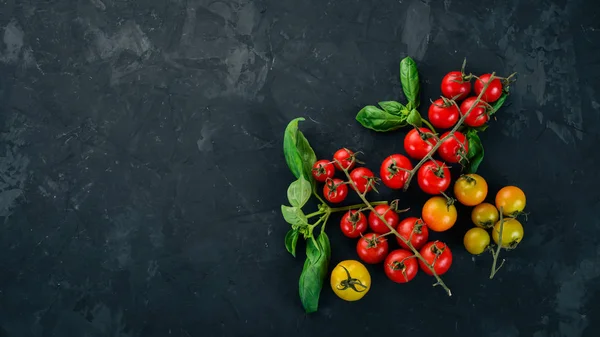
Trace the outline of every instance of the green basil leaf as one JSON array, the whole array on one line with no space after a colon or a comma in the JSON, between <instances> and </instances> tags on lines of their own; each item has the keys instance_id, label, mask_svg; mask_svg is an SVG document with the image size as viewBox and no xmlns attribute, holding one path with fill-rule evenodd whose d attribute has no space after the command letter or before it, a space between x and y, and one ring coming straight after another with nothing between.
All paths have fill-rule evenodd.
<instances>
[{"instance_id":1,"label":"green basil leaf","mask_svg":"<svg viewBox=\"0 0 600 337\"><path fill-rule=\"evenodd\" d=\"M489 126L489 124L485 124L479 127L474 128L476 131L481 132L486 130Z\"/></svg>"},{"instance_id":2,"label":"green basil leaf","mask_svg":"<svg viewBox=\"0 0 600 337\"><path fill-rule=\"evenodd\" d=\"M384 101L378 103L381 108L385 111L389 113L394 115L401 116L407 109L405 106L398 102L394 101Z\"/></svg>"},{"instance_id":3,"label":"green basil leaf","mask_svg":"<svg viewBox=\"0 0 600 337\"><path fill-rule=\"evenodd\" d=\"M285 242L286 250L294 257L296 257L296 247L299 235L299 231L296 229L290 229L287 233L285 237Z\"/></svg>"},{"instance_id":4,"label":"green basil leaf","mask_svg":"<svg viewBox=\"0 0 600 337\"><path fill-rule=\"evenodd\" d=\"M492 115L496 113L502 106L506 100L509 94L508 94L505 92L504 92L497 101L493 103L492 108L490 112L490 115Z\"/></svg>"},{"instance_id":5,"label":"green basil leaf","mask_svg":"<svg viewBox=\"0 0 600 337\"><path fill-rule=\"evenodd\" d=\"M421 116L417 110L413 108L407 118L407 123L414 126L419 127L422 125L422 121Z\"/></svg>"},{"instance_id":6,"label":"green basil leaf","mask_svg":"<svg viewBox=\"0 0 600 337\"><path fill-rule=\"evenodd\" d=\"M406 125L406 116L399 116L389 113L374 106L370 105L360 110L356 117L356 120L365 127L380 132L384 132L396 130Z\"/></svg>"},{"instance_id":7,"label":"green basil leaf","mask_svg":"<svg viewBox=\"0 0 600 337\"><path fill-rule=\"evenodd\" d=\"M307 219L301 208L297 207L293 207L282 205L281 207L281 211L285 221L292 225L294 229L295 228L307 224Z\"/></svg>"},{"instance_id":8,"label":"green basil leaf","mask_svg":"<svg viewBox=\"0 0 600 337\"><path fill-rule=\"evenodd\" d=\"M296 178L298 178L302 175L308 181L312 184L315 182L311 172L313 164L316 162L316 156L308 141L305 137L302 132L298 130L298 122L306 120L304 118L300 117L289 122L285 130L283 144L284 155L289 168Z\"/></svg>"},{"instance_id":9,"label":"green basil leaf","mask_svg":"<svg viewBox=\"0 0 600 337\"><path fill-rule=\"evenodd\" d=\"M484 149L480 139L476 131L474 130L469 130L467 133L468 147L469 147L467 155L468 165L467 169L468 173L476 173L484 157Z\"/></svg>"},{"instance_id":10,"label":"green basil leaf","mask_svg":"<svg viewBox=\"0 0 600 337\"><path fill-rule=\"evenodd\" d=\"M409 103L411 109L415 109L419 107L419 92L420 88L419 77L417 69L416 64L413 59L409 57L405 57L400 64L400 78L402 86L403 91Z\"/></svg>"},{"instance_id":11,"label":"green basil leaf","mask_svg":"<svg viewBox=\"0 0 600 337\"><path fill-rule=\"evenodd\" d=\"M290 184L287 191L287 196L289 201L292 206L300 208L304 206L309 199L311 195L311 185L302 175L298 179Z\"/></svg>"},{"instance_id":12,"label":"green basil leaf","mask_svg":"<svg viewBox=\"0 0 600 337\"><path fill-rule=\"evenodd\" d=\"M299 281L299 293L302 304L307 313L317 312L320 293L327 273L331 252L330 243L326 233L322 232L317 239L312 238L307 241L306 250L307 255Z\"/></svg>"}]
</instances>

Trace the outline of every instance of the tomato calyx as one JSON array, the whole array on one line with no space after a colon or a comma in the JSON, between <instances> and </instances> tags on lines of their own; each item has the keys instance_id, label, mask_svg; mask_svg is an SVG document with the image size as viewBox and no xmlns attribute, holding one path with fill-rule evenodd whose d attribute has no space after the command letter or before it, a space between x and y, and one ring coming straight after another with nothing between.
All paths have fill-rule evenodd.
<instances>
[{"instance_id":1,"label":"tomato calyx","mask_svg":"<svg viewBox=\"0 0 600 337\"><path fill-rule=\"evenodd\" d=\"M374 235L373 238L365 238L365 240L367 243L367 248L376 248L380 243L380 239L383 237L381 236Z\"/></svg>"},{"instance_id":2,"label":"tomato calyx","mask_svg":"<svg viewBox=\"0 0 600 337\"><path fill-rule=\"evenodd\" d=\"M336 287L339 290L345 290L349 288L357 292L363 292L369 288L365 285L358 279L351 277L350 272L344 266L340 266L344 269L345 273L346 271L347 279L341 281ZM356 286L359 286L363 288L362 290L357 289Z\"/></svg>"},{"instance_id":3,"label":"tomato calyx","mask_svg":"<svg viewBox=\"0 0 600 337\"><path fill-rule=\"evenodd\" d=\"M390 173L389 178L390 179L391 179L398 174L402 172L406 172L410 173L411 171L402 167L398 166L397 161L394 159L392 159L392 161L390 165L386 168L389 173Z\"/></svg>"},{"instance_id":4,"label":"tomato calyx","mask_svg":"<svg viewBox=\"0 0 600 337\"><path fill-rule=\"evenodd\" d=\"M452 106L456 104L454 100L455 99L449 99L443 96L440 96L441 99L443 103L442 104L438 104L434 101L430 99L431 104L437 107L442 108L447 108Z\"/></svg>"},{"instance_id":5,"label":"tomato calyx","mask_svg":"<svg viewBox=\"0 0 600 337\"><path fill-rule=\"evenodd\" d=\"M437 140L437 135L434 134L430 132L423 132L420 128L416 128L414 129L418 132L421 139L426 142L430 145L435 145L435 143L432 144L432 143L428 141L429 139L433 138Z\"/></svg>"},{"instance_id":6,"label":"tomato calyx","mask_svg":"<svg viewBox=\"0 0 600 337\"><path fill-rule=\"evenodd\" d=\"M406 212L410 210L410 208L403 209L399 209L399 199L396 199L390 202L390 209L389 207L388 211L393 211L397 213L402 213ZM381 216L385 216L385 212L384 214ZM387 214L387 211L386 212Z\"/></svg>"},{"instance_id":7,"label":"tomato calyx","mask_svg":"<svg viewBox=\"0 0 600 337\"><path fill-rule=\"evenodd\" d=\"M347 184L347 182L345 182L335 183L335 182L332 178L328 178L325 183L327 188L329 189L329 194L330 196L335 194L336 193L338 188L342 185Z\"/></svg>"},{"instance_id":8,"label":"tomato calyx","mask_svg":"<svg viewBox=\"0 0 600 337\"><path fill-rule=\"evenodd\" d=\"M425 224L423 220L419 218L419 219L416 220L411 234L413 233L416 234L422 234L422 228L424 225Z\"/></svg>"},{"instance_id":9,"label":"tomato calyx","mask_svg":"<svg viewBox=\"0 0 600 337\"><path fill-rule=\"evenodd\" d=\"M358 211L352 212L351 212L349 217L348 218L349 221L352 225L353 231L356 230L357 223L358 223L361 218L362 213L359 209Z\"/></svg>"},{"instance_id":10,"label":"tomato calyx","mask_svg":"<svg viewBox=\"0 0 600 337\"><path fill-rule=\"evenodd\" d=\"M470 73L468 75L465 73L466 63L466 57L463 61L463 63L461 69L461 73L460 80L454 79L452 81L457 83L462 84L466 82L470 82L474 75ZM458 95L458 97L452 99L454 99L460 97L460 95Z\"/></svg>"}]
</instances>

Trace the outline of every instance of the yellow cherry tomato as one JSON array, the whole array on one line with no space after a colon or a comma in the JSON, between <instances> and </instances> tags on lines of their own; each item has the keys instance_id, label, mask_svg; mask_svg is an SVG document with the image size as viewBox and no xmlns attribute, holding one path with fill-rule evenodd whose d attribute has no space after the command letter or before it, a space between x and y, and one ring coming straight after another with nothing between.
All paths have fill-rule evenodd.
<instances>
[{"instance_id":1,"label":"yellow cherry tomato","mask_svg":"<svg viewBox=\"0 0 600 337\"><path fill-rule=\"evenodd\" d=\"M523 211L526 205L526 197L523 191L519 188L515 186L506 186L499 190L495 198L495 203L498 210L502 207L503 209L503 214L507 216L514 217Z\"/></svg>"},{"instance_id":2,"label":"yellow cherry tomato","mask_svg":"<svg viewBox=\"0 0 600 337\"><path fill-rule=\"evenodd\" d=\"M524 230L522 225L517 219L511 218L503 218L502 241L501 245L503 248L507 248L511 249L516 247L520 243L523 238L524 234ZM495 243L498 244L500 233L500 227L501 221L498 221L494 226L492 233L492 237Z\"/></svg>"},{"instance_id":3,"label":"yellow cherry tomato","mask_svg":"<svg viewBox=\"0 0 600 337\"><path fill-rule=\"evenodd\" d=\"M435 196L426 201L422 209L422 219L430 230L437 232L445 231L451 228L455 223L457 219L457 212L456 208L453 204L449 204L445 198L440 196Z\"/></svg>"},{"instance_id":4,"label":"yellow cherry tomato","mask_svg":"<svg viewBox=\"0 0 600 337\"><path fill-rule=\"evenodd\" d=\"M489 203L481 203L473 208L471 215L471 219L476 226L483 228L491 228L499 219L499 213L495 206Z\"/></svg>"},{"instance_id":5,"label":"yellow cherry tomato","mask_svg":"<svg viewBox=\"0 0 600 337\"><path fill-rule=\"evenodd\" d=\"M466 250L470 253L474 255L478 255L484 252L490 243L490 236L488 232L483 228L475 227L467 231L463 239L463 243Z\"/></svg>"},{"instance_id":6,"label":"yellow cherry tomato","mask_svg":"<svg viewBox=\"0 0 600 337\"><path fill-rule=\"evenodd\" d=\"M483 177L477 174L465 174L457 179L454 185L454 194L457 200L462 204L468 206L474 206L483 202L488 194L488 187L487 183Z\"/></svg>"},{"instance_id":7,"label":"yellow cherry tomato","mask_svg":"<svg viewBox=\"0 0 600 337\"><path fill-rule=\"evenodd\" d=\"M331 274L330 283L332 289L337 296L346 301L357 301L364 297L370 289L371 285L371 279L370 274L366 267L361 262L354 260L346 260L337 264Z\"/></svg>"}]
</instances>

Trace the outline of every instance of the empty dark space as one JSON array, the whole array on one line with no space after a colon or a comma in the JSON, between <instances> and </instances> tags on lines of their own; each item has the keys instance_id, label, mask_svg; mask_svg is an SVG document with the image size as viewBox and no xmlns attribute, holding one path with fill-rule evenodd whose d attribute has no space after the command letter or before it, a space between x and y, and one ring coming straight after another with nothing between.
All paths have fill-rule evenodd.
<instances>
[{"instance_id":1,"label":"empty dark space","mask_svg":"<svg viewBox=\"0 0 600 337\"><path fill-rule=\"evenodd\" d=\"M0 337L78 337L340 336L391 335L406 336L586 336L600 335L600 219L599 169L600 87L600 5L597 1L349 0L221 0L56 0L52 1L6 0L0 2L0 197ZM459 222L449 231L435 236L446 241L455 253L452 268L443 277L454 295L449 297L423 273L404 286L387 280L381 265L368 265L374 285L360 302L343 302L333 292L326 277L316 314L305 314L298 295L298 278L303 267L305 243L300 241L296 259L285 250L284 238L290 226L281 218L280 205L287 204L286 189L294 179L283 156L283 132L290 119L305 117L300 126L319 158L329 158L341 146L364 152L360 158L375 172L386 155L402 152L405 129L380 134L362 127L354 118L361 107L387 100L404 100L399 78L399 61L408 55L416 61L421 81L421 114L425 116L430 99L440 97L440 79L467 59L467 71L477 74L496 71L501 76L518 73L508 100L481 136L486 153L478 172L487 179L491 194L506 185L518 185L528 196L524 239L515 251L501 253L506 262L493 280L489 279L491 255L473 257L462 247L462 235L471 226L468 207L459 207ZM327 226L332 248L330 269L341 260L356 259L355 241L341 235L337 213ZM415 183L407 193L381 188L374 200L398 199L417 217L426 198Z\"/></svg>"}]
</instances>

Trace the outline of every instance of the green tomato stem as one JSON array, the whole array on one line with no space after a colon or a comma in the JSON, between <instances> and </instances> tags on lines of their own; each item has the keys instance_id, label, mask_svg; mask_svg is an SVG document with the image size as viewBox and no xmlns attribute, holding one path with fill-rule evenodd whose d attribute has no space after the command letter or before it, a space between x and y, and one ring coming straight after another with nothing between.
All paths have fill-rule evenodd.
<instances>
[{"instance_id":1,"label":"green tomato stem","mask_svg":"<svg viewBox=\"0 0 600 337\"><path fill-rule=\"evenodd\" d=\"M310 218L324 213L324 211L320 210L315 212L314 212L307 215L306 214L306 218Z\"/></svg>"},{"instance_id":2,"label":"green tomato stem","mask_svg":"<svg viewBox=\"0 0 600 337\"><path fill-rule=\"evenodd\" d=\"M332 213L336 212L340 212L362 208L368 205L364 203L360 203L362 204L358 204L347 206L335 208L331 208L330 211ZM369 204L374 205L381 205L388 204L388 202L386 201L379 201L375 202L372 202Z\"/></svg>"},{"instance_id":3,"label":"green tomato stem","mask_svg":"<svg viewBox=\"0 0 600 337\"><path fill-rule=\"evenodd\" d=\"M435 129L431 123L424 118L422 118L422 122L426 124L431 131L435 134L437 134L436 130Z\"/></svg>"}]
</instances>

